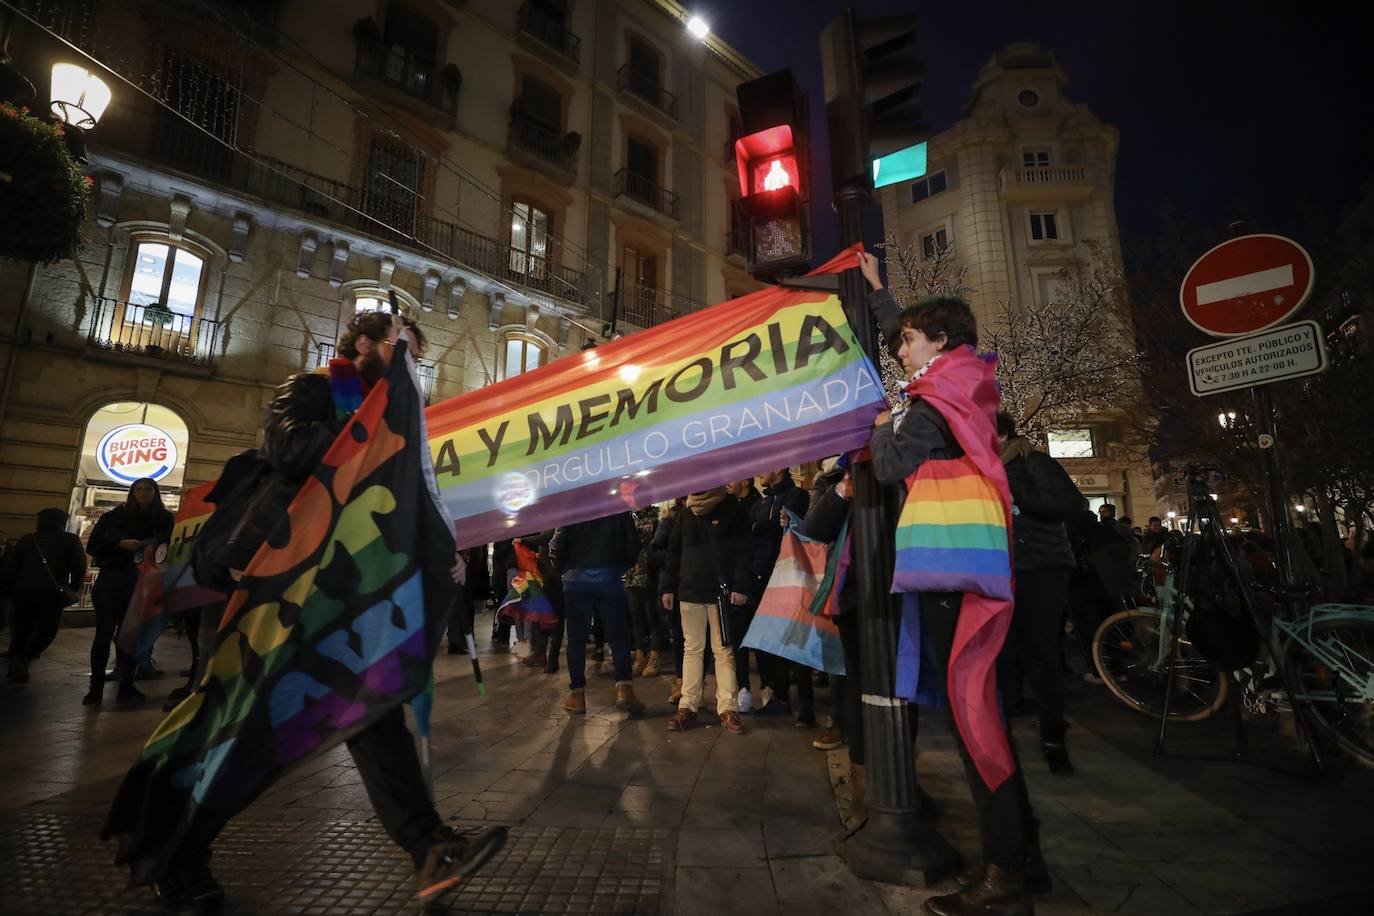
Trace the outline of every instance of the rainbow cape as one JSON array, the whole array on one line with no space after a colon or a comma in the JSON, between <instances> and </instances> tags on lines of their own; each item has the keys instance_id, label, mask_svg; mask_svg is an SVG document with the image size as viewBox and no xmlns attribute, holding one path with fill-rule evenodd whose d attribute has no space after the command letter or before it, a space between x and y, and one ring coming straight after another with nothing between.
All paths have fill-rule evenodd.
<instances>
[{"instance_id":1,"label":"rainbow cape","mask_svg":"<svg viewBox=\"0 0 1374 916\"><path fill-rule=\"evenodd\" d=\"M130 865L134 885L157 880L180 849L207 847L227 822L293 766L352 737L425 689L456 589L450 575L455 550L451 523L439 502L426 448L420 388L413 361L400 343L385 378L375 384L248 565L227 606L201 682L157 727L120 785L101 833L120 842L115 861Z\"/></svg>"},{"instance_id":2,"label":"rainbow cape","mask_svg":"<svg viewBox=\"0 0 1374 916\"><path fill-rule=\"evenodd\" d=\"M908 495L899 519L893 591L909 596L921 591L960 591L964 593L949 662L946 688L953 718L974 763L990 790L994 790L1016 770L997 700L995 662L1011 622L1013 589L1010 539L1012 498L997 444L995 417L999 402L995 354L978 355L967 345L941 356L906 388L910 397L923 399L941 413L965 455L961 459L929 461L921 465L907 481ZM897 675L898 695L916 702L920 692L921 646L918 602L904 599Z\"/></svg>"},{"instance_id":3,"label":"rainbow cape","mask_svg":"<svg viewBox=\"0 0 1374 916\"><path fill-rule=\"evenodd\" d=\"M544 630L553 629L557 623L557 615L543 588L543 580L538 570L537 554L516 540L512 545L517 558L517 565L520 571L513 579L509 591L497 610L497 615L504 623L521 621L538 624Z\"/></svg>"}]
</instances>

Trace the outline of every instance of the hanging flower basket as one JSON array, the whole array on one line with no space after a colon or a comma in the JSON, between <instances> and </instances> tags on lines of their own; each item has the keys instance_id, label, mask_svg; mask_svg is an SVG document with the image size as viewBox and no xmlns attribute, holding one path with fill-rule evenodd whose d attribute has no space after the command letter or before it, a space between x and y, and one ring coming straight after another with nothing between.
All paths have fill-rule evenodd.
<instances>
[{"instance_id":1,"label":"hanging flower basket","mask_svg":"<svg viewBox=\"0 0 1374 916\"><path fill-rule=\"evenodd\" d=\"M81 245L80 227L85 217L92 180L84 174L67 149L62 129L29 115L28 110L0 102L0 212L7 215L0 223L0 256L30 262L52 263L75 256Z\"/></svg>"}]
</instances>

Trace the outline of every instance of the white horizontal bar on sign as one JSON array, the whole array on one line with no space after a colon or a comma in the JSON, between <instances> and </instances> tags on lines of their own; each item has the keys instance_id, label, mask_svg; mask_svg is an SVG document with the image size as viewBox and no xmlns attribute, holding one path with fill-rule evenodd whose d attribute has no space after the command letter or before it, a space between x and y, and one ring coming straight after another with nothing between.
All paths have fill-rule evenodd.
<instances>
[{"instance_id":1,"label":"white horizontal bar on sign","mask_svg":"<svg viewBox=\"0 0 1374 916\"><path fill-rule=\"evenodd\" d=\"M1228 279L1200 285L1197 289L1197 303L1203 305L1290 286L1294 283L1292 264L1277 267Z\"/></svg>"}]
</instances>

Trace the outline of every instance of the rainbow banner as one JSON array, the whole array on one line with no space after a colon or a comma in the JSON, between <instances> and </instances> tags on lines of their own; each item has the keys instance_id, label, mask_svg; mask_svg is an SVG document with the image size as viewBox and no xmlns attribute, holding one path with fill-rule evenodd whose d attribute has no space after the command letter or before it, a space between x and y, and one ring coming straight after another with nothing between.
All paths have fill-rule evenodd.
<instances>
[{"instance_id":1,"label":"rainbow banner","mask_svg":"<svg viewBox=\"0 0 1374 916\"><path fill-rule=\"evenodd\" d=\"M779 468L851 450L867 443L873 419L886 406L878 373L857 342L837 296L823 292L769 288L565 358L541 368L430 407L427 412L430 447L441 496L455 521L460 548L617 513Z\"/></svg>"}]
</instances>

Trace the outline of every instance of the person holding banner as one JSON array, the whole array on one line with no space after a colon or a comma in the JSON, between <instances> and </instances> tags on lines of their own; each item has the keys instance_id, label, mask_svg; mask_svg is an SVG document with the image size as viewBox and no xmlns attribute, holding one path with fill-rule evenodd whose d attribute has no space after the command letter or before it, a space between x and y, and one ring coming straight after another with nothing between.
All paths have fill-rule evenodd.
<instances>
[{"instance_id":1,"label":"person holding banner","mask_svg":"<svg viewBox=\"0 0 1374 916\"><path fill-rule=\"evenodd\" d=\"M961 891L928 899L924 909L939 916L1027 916L1033 912L1029 891L1048 889L1048 875L1034 835L1035 823L1026 785L997 704L995 662L1011 622L1010 492L999 450L995 422L998 400L994 357L977 355L977 322L968 304L955 296L931 298L901 310L883 286L874 256L860 253L860 269L873 290L867 304L889 340L899 338L898 357L909 379L904 410L879 414L870 441L873 471L881 484L906 486L909 494L898 523L894 592L904 592L901 644L909 649L898 654L897 694L911 701L942 685L947 689L956 740L978 816L985 865L977 873L966 873ZM923 671L923 659L933 660L933 672Z\"/></svg>"},{"instance_id":2,"label":"person holding banner","mask_svg":"<svg viewBox=\"0 0 1374 916\"><path fill-rule=\"evenodd\" d=\"M696 721L704 687L704 652L709 640L715 661L716 711L724 728L738 735L745 732L738 706L733 634L729 633L731 610L745 605L751 582L750 524L744 506L721 486L689 495L672 528L660 589L663 608L671 613L675 599L680 603L684 651L682 673L683 684L678 709L667 725L671 731L683 731Z\"/></svg>"}]
</instances>

